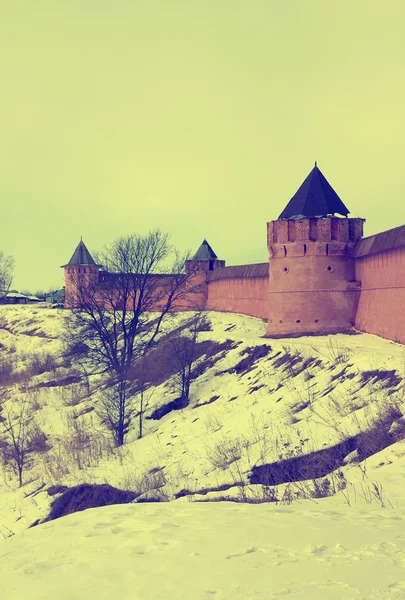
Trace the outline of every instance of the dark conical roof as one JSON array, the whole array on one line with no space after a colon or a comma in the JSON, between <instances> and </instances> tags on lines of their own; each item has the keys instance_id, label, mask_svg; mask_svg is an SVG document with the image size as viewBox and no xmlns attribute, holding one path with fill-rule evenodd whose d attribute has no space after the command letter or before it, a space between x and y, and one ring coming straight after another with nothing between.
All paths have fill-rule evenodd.
<instances>
[{"instance_id":1,"label":"dark conical roof","mask_svg":"<svg viewBox=\"0 0 405 600\"><path fill-rule=\"evenodd\" d=\"M96 265L96 264L90 253L82 240L81 240L75 250L70 260L64 267L67 267L83 265Z\"/></svg>"},{"instance_id":2,"label":"dark conical roof","mask_svg":"<svg viewBox=\"0 0 405 600\"><path fill-rule=\"evenodd\" d=\"M193 258L193 260L213 260L217 258L216 254L206 240L204 238L204 240L197 251Z\"/></svg>"},{"instance_id":3,"label":"dark conical roof","mask_svg":"<svg viewBox=\"0 0 405 600\"><path fill-rule=\"evenodd\" d=\"M278 219L291 219L299 217L318 217L330 215L337 213L341 215L347 216L349 211L324 176L315 163L315 166L280 215Z\"/></svg>"}]
</instances>

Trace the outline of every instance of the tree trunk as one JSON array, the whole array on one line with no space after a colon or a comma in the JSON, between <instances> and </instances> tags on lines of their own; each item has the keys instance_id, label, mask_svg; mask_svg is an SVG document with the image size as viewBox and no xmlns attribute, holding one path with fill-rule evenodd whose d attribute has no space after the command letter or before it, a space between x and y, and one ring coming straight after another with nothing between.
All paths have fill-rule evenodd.
<instances>
[{"instance_id":1,"label":"tree trunk","mask_svg":"<svg viewBox=\"0 0 405 600\"><path fill-rule=\"evenodd\" d=\"M126 390L125 381L121 379L119 387L119 419L117 431L117 442L118 446L122 446L124 444L125 432L126 403Z\"/></svg>"},{"instance_id":2,"label":"tree trunk","mask_svg":"<svg viewBox=\"0 0 405 600\"><path fill-rule=\"evenodd\" d=\"M141 439L143 434L143 390L141 393L140 407L139 418L139 430L138 439Z\"/></svg>"}]
</instances>

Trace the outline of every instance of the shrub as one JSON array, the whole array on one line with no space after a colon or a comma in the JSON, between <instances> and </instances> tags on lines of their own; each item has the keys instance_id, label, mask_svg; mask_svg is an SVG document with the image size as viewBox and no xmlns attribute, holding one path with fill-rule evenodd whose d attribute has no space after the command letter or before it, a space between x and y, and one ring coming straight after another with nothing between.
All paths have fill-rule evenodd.
<instances>
[{"instance_id":1,"label":"shrub","mask_svg":"<svg viewBox=\"0 0 405 600\"><path fill-rule=\"evenodd\" d=\"M72 383L69 385L59 386L55 389L55 393L64 406L75 406L87 399L90 394L90 390L89 385L87 380L80 383Z\"/></svg>"},{"instance_id":2,"label":"shrub","mask_svg":"<svg viewBox=\"0 0 405 600\"><path fill-rule=\"evenodd\" d=\"M214 447L207 449L207 458L214 469L218 469L225 470L233 463L241 458L242 454L242 444L239 439L229 440L224 439L216 444Z\"/></svg>"},{"instance_id":3,"label":"shrub","mask_svg":"<svg viewBox=\"0 0 405 600\"><path fill-rule=\"evenodd\" d=\"M20 378L20 376L14 372L15 362L8 357L8 359L0 361L0 386L6 386L11 385L17 382Z\"/></svg>"},{"instance_id":4,"label":"shrub","mask_svg":"<svg viewBox=\"0 0 405 600\"><path fill-rule=\"evenodd\" d=\"M40 429L38 425L34 423L31 433L30 440L30 451L39 453L46 452L51 449L51 447L48 442L48 439L45 433Z\"/></svg>"},{"instance_id":5,"label":"shrub","mask_svg":"<svg viewBox=\"0 0 405 600\"><path fill-rule=\"evenodd\" d=\"M154 497L158 497L161 501L165 501L169 499L163 488L165 487L168 482L164 471L164 467L156 467L139 474L138 473L128 474L125 479L124 482L125 487L132 490L136 494L136 498L154 491Z\"/></svg>"},{"instance_id":6,"label":"shrub","mask_svg":"<svg viewBox=\"0 0 405 600\"><path fill-rule=\"evenodd\" d=\"M324 348L314 347L313 345L312 349L318 353L326 358L332 365L339 364L344 364L348 362L353 355L353 351L349 348L344 346L337 341L330 338L328 345Z\"/></svg>"},{"instance_id":7,"label":"shrub","mask_svg":"<svg viewBox=\"0 0 405 600\"><path fill-rule=\"evenodd\" d=\"M26 376L27 378L31 376L40 375L46 372L55 372L57 368L57 363L55 358L52 354L45 352L38 353L32 354L30 358L27 363L26 370Z\"/></svg>"}]
</instances>

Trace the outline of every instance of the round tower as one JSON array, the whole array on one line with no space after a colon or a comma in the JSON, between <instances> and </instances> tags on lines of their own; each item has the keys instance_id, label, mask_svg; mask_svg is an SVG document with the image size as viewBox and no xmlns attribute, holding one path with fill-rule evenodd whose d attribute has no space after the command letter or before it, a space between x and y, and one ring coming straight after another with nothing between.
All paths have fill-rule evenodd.
<instances>
[{"instance_id":1,"label":"round tower","mask_svg":"<svg viewBox=\"0 0 405 600\"><path fill-rule=\"evenodd\" d=\"M352 330L360 294L360 282L355 281L352 249L363 234L364 219L348 217L349 211L315 164L314 168L281 214L278 219L267 224L267 234L269 254L269 317L266 337L278 337L345 332Z\"/></svg>"},{"instance_id":2,"label":"round tower","mask_svg":"<svg viewBox=\"0 0 405 600\"><path fill-rule=\"evenodd\" d=\"M99 279L99 267L95 262L84 243L81 239L70 260L66 265L63 265L65 278L65 308L72 308L77 307L80 302L80 297L79 290L84 288L96 285Z\"/></svg>"}]
</instances>

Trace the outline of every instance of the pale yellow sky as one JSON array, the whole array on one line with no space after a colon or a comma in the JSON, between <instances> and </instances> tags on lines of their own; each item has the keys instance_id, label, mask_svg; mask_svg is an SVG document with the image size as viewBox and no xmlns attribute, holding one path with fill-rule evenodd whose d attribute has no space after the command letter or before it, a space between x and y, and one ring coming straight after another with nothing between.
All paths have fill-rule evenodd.
<instances>
[{"instance_id":1,"label":"pale yellow sky","mask_svg":"<svg viewBox=\"0 0 405 600\"><path fill-rule=\"evenodd\" d=\"M196 249L205 236L219 256L230 264L267 261L266 222L276 218L312 168L315 161L354 216L366 217L366 235L405 223L405 118L405 44L403 32L405 9L404 0L140 0L19 0L15 2L0 0L0 190L1 196L0 249L16 257L15 288L34 290L63 284L61 265L68 261L81 236L91 251L120 235L159 227L169 232L179 250Z\"/></svg>"}]
</instances>

